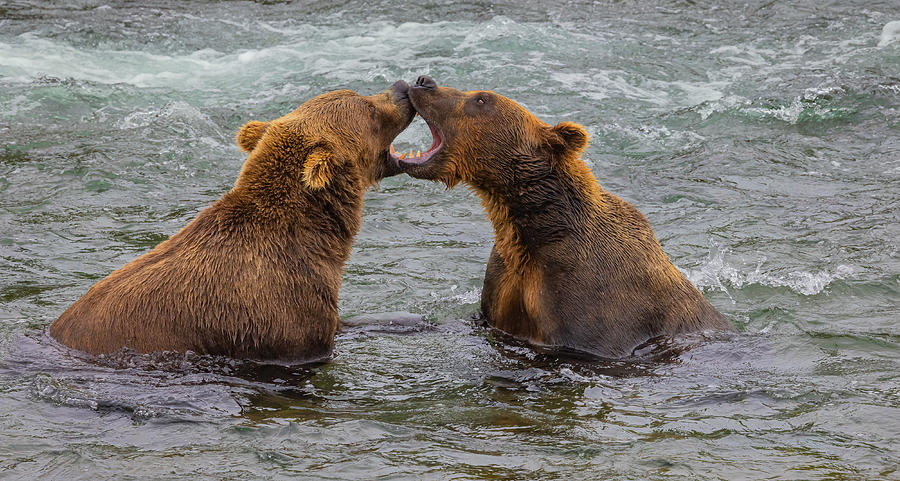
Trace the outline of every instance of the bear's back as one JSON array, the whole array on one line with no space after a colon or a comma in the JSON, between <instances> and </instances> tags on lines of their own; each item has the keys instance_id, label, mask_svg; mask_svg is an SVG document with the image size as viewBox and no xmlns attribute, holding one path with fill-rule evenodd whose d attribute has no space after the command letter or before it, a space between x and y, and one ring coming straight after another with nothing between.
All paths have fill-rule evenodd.
<instances>
[{"instance_id":1,"label":"bear's back","mask_svg":"<svg viewBox=\"0 0 900 481\"><path fill-rule=\"evenodd\" d=\"M235 205L223 199L207 209L177 234L96 284L51 325L50 334L65 345L96 354L113 352L125 346L143 352L170 350L245 357L316 357L332 347L333 330L337 327L336 298L328 295L332 290L327 267L308 265L294 243L284 241L284 235L241 222L233 222Z\"/></svg>"}]
</instances>

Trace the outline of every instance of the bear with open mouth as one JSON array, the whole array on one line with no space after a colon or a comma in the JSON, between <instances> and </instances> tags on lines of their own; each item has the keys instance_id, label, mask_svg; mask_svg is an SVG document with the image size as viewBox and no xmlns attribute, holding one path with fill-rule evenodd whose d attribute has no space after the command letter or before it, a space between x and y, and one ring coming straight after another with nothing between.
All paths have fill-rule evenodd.
<instances>
[{"instance_id":1,"label":"bear with open mouth","mask_svg":"<svg viewBox=\"0 0 900 481\"><path fill-rule=\"evenodd\" d=\"M185 351L242 358L299 362L317 360L330 356L339 326L338 295L344 266L361 223L364 191L382 178L399 173L397 157L388 150L393 139L409 125L415 115L407 96L408 84L400 80L386 91L366 97L346 89L321 94L280 118L267 122L248 122L237 135L238 145L249 154L233 188L175 235L97 283L50 326L49 334L65 345L95 354L110 353L126 347L142 352Z\"/></svg>"},{"instance_id":2,"label":"bear with open mouth","mask_svg":"<svg viewBox=\"0 0 900 481\"><path fill-rule=\"evenodd\" d=\"M705 330L730 330L734 328L675 267L662 250L646 218L629 203L603 189L581 157L589 139L583 127L567 121L551 127L513 101L490 91L462 91L437 85L429 76L421 76L408 92L413 106L429 127L435 141L425 152L399 158L400 168L413 177L443 182L450 188L460 182L470 185L481 199L496 234L485 275L480 308L490 326L537 345L573 349L606 358L620 358L630 356L636 348L656 337Z\"/></svg>"}]
</instances>

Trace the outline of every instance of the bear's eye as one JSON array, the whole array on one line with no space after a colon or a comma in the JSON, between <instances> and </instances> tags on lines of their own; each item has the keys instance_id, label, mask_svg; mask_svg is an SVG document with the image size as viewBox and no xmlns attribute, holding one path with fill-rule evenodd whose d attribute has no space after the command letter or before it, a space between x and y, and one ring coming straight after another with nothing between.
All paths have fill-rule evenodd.
<instances>
[{"instance_id":1,"label":"bear's eye","mask_svg":"<svg viewBox=\"0 0 900 481\"><path fill-rule=\"evenodd\" d=\"M477 100L477 102L480 106L481 105L485 104L485 99L483 97L479 97Z\"/></svg>"},{"instance_id":2,"label":"bear's eye","mask_svg":"<svg viewBox=\"0 0 900 481\"><path fill-rule=\"evenodd\" d=\"M372 114L375 114L376 112L376 107L373 105L369 105L369 109Z\"/></svg>"}]
</instances>

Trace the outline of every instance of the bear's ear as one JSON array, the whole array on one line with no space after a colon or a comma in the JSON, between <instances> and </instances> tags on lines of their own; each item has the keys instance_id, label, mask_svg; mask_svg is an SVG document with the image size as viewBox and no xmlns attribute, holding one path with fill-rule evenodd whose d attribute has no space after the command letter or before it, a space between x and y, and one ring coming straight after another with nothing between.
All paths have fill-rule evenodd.
<instances>
[{"instance_id":1,"label":"bear's ear","mask_svg":"<svg viewBox=\"0 0 900 481\"><path fill-rule=\"evenodd\" d=\"M265 132L269 125L269 122L251 121L244 125L239 131L236 137L237 145L243 150L249 153L253 150L262 136Z\"/></svg>"},{"instance_id":2,"label":"bear's ear","mask_svg":"<svg viewBox=\"0 0 900 481\"><path fill-rule=\"evenodd\" d=\"M554 150L561 150L579 153L586 148L588 141L588 135L585 129L580 125L569 121L559 123L550 129L552 136L550 143L554 148Z\"/></svg>"},{"instance_id":3,"label":"bear's ear","mask_svg":"<svg viewBox=\"0 0 900 481\"><path fill-rule=\"evenodd\" d=\"M322 189L330 183L332 177L332 173L336 160L334 155L327 147L317 146L308 154L306 158L302 176L303 181L306 186L312 189Z\"/></svg>"}]
</instances>

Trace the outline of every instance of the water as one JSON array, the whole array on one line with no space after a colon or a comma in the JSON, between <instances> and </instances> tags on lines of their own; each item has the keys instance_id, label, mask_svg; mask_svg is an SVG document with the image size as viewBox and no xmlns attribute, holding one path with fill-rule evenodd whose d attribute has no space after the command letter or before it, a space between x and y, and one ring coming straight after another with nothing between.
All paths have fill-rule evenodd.
<instances>
[{"instance_id":1,"label":"water","mask_svg":"<svg viewBox=\"0 0 900 481\"><path fill-rule=\"evenodd\" d=\"M155 1L123 5L87 0L61 7L34 1L0 5L0 478L17 479L632 479L900 479L900 330L897 323L900 292L900 6L895 1L757 2L676 1L393 4L387 2L217 3ZM339 335L333 363L291 368L188 355L119 355L98 360L63 349L42 331L96 281L177 231L231 186L244 159L232 139L242 122L276 118L317 93L342 87L370 93L423 73L457 88L491 88L520 102L548 123L570 120L585 124L593 139L585 157L603 185L647 214L667 254L740 329L740 334L699 343L679 340L645 362L594 363L556 357L501 338L471 322L493 233L472 193L403 177L387 179L368 196L363 225L344 279L340 306L343 317L390 311L422 312L428 323L382 329L352 328ZM418 120L396 142L401 149L431 144L425 124Z\"/></svg>"}]
</instances>

